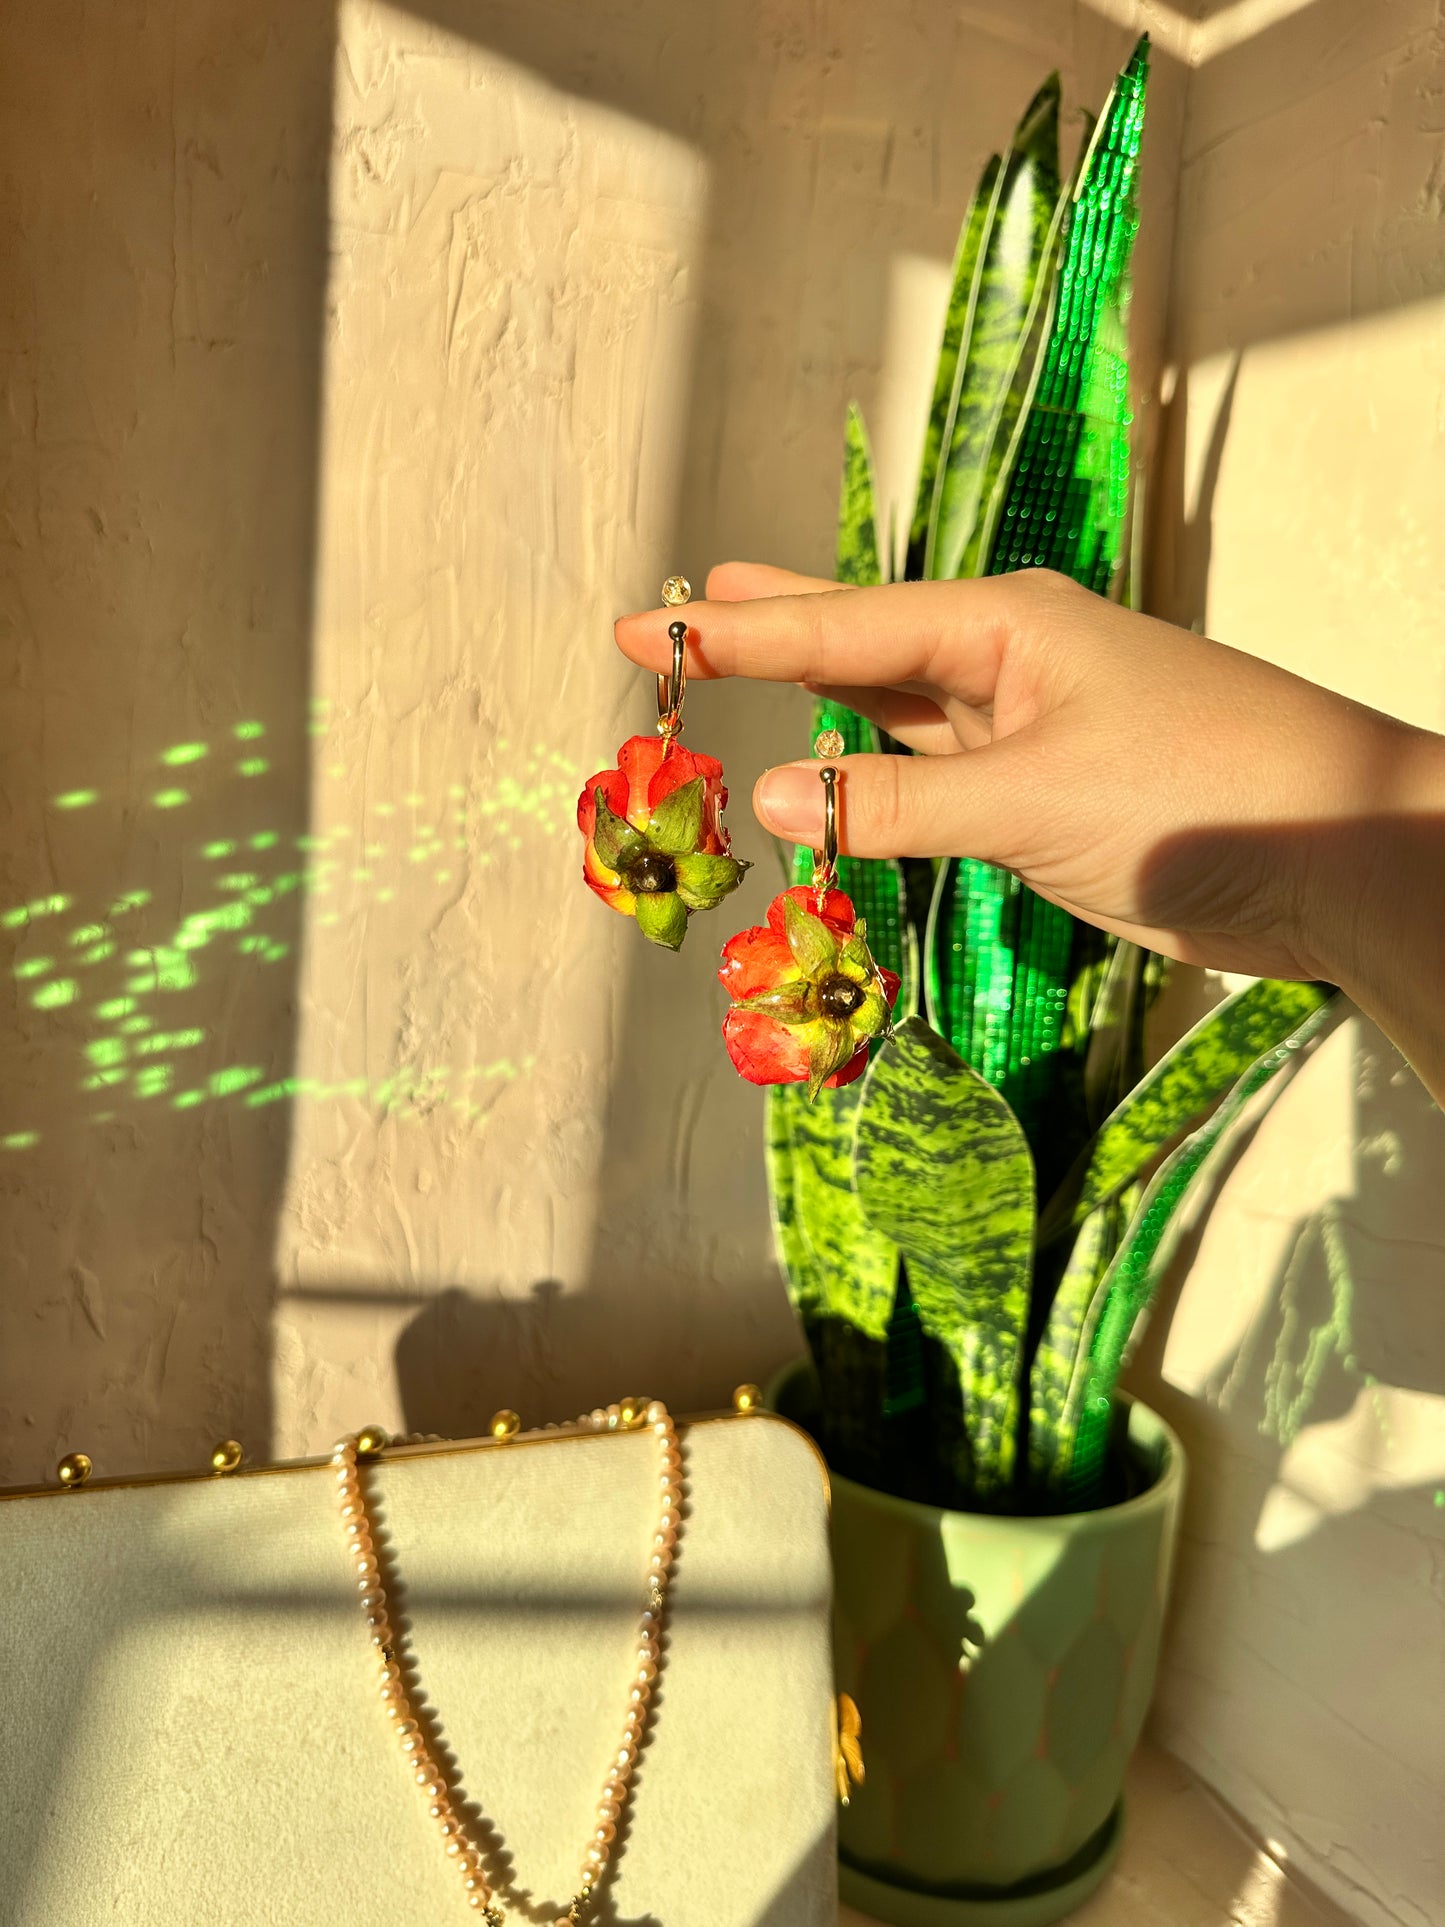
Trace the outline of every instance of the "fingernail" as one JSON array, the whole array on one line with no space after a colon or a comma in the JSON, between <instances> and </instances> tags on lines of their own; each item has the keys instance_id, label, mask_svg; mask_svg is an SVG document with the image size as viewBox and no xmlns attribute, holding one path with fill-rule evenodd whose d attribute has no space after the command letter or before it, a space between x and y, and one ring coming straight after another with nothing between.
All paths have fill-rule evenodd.
<instances>
[{"instance_id":1,"label":"fingernail","mask_svg":"<svg viewBox=\"0 0 1445 1927\"><path fill-rule=\"evenodd\" d=\"M759 781L756 800L758 812L777 834L815 845L822 839L824 819L824 796L816 765L800 766L785 765L765 772Z\"/></svg>"}]
</instances>

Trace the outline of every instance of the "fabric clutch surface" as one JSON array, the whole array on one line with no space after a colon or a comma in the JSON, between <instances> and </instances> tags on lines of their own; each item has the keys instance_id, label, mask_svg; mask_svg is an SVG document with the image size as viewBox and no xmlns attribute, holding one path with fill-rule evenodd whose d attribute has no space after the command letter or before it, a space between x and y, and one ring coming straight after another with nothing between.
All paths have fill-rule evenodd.
<instances>
[{"instance_id":1,"label":"fabric clutch surface","mask_svg":"<svg viewBox=\"0 0 1445 1927\"><path fill-rule=\"evenodd\" d=\"M0 1744L0 1920L8 1927L441 1927L473 1919L385 1717L326 1463L200 1479L5 1497L0 1504L0 1597L5 1627L5 1716ZM655 1507L655 1452L646 1434L549 1435L409 1449L387 1456L367 1474L420 1687L463 1791L493 1831L499 1900L509 1923L551 1921L572 1895L606 1763L620 1728ZM781 1421L757 1415L691 1422L682 1431L689 1504L673 1582L665 1665L611 1880L591 1918L601 1927L833 1927L835 1908L826 1490L811 1443Z\"/></svg>"}]
</instances>

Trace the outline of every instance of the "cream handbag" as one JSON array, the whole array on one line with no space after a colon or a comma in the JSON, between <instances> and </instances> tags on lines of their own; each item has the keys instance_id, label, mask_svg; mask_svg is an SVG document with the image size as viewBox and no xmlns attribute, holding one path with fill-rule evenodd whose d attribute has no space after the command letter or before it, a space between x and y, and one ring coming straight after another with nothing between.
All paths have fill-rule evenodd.
<instances>
[{"instance_id":1,"label":"cream handbag","mask_svg":"<svg viewBox=\"0 0 1445 1927\"><path fill-rule=\"evenodd\" d=\"M437 1927L474 1920L383 1711L328 1462L0 1494L0 1623L4 1629L4 1719L0 1758L0 1922L9 1927ZM389 1449L366 1476L396 1580L395 1605L442 1746L495 1841L497 1901L508 1923L551 1921L567 1904L621 1722L655 1507L656 1468L647 1435L553 1432ZM666 1657L611 1876L587 1918L599 1927L833 1927L836 1912L826 1476L811 1441L783 1421L757 1412L680 1423L687 1506L670 1596Z\"/></svg>"}]
</instances>

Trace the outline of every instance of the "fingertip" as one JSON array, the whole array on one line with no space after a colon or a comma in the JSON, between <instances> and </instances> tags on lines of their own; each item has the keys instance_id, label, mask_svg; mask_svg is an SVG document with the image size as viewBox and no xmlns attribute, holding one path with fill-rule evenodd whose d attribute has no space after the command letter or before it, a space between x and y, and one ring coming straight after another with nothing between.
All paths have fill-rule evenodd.
<instances>
[{"instance_id":1,"label":"fingertip","mask_svg":"<svg viewBox=\"0 0 1445 1927\"><path fill-rule=\"evenodd\" d=\"M825 801L817 761L781 765L765 770L754 785L753 810L762 825L776 835L790 840L818 845L823 833Z\"/></svg>"}]
</instances>

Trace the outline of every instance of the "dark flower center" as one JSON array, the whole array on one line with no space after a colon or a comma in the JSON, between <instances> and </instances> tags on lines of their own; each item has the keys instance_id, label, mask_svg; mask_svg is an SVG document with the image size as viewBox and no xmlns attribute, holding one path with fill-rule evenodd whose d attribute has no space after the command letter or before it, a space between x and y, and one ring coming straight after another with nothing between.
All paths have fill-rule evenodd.
<instances>
[{"instance_id":1,"label":"dark flower center","mask_svg":"<svg viewBox=\"0 0 1445 1927\"><path fill-rule=\"evenodd\" d=\"M662 894L674 892L676 886L676 868L673 858L664 855L648 854L637 859L628 869L627 880L629 887L637 894Z\"/></svg>"},{"instance_id":2,"label":"dark flower center","mask_svg":"<svg viewBox=\"0 0 1445 1927\"><path fill-rule=\"evenodd\" d=\"M865 1000L864 986L841 974L833 974L823 981L818 990L818 1002L823 1015L833 1019L846 1019L856 1012Z\"/></svg>"}]
</instances>

